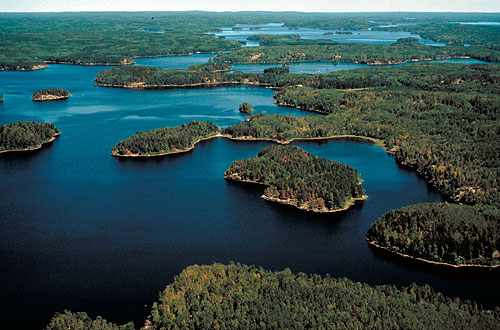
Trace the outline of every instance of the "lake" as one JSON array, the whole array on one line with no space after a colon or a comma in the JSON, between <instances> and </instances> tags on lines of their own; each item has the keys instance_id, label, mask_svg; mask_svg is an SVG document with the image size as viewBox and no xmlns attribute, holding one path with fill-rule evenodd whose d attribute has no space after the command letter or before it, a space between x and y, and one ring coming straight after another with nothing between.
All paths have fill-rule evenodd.
<instances>
[{"instance_id":1,"label":"lake","mask_svg":"<svg viewBox=\"0 0 500 330\"><path fill-rule=\"evenodd\" d=\"M363 30L345 30L353 33L351 34L335 34L335 32L346 32L339 30L326 30L311 28L300 28L291 30L287 27L279 23L272 23L265 25L238 25L237 27L243 30L233 30L234 27L221 27L221 32L212 33L218 37L223 37L229 40L234 40L244 42L246 46L259 46L259 40L247 40L247 37L258 34L270 34L274 35L297 34L303 39L327 39L342 43L355 43L378 44L391 44L402 38L412 37L418 39L420 43L433 46L444 46L445 44L431 40L421 38L420 36L409 32L393 31ZM326 33L334 33L332 34L324 34Z\"/></svg>"},{"instance_id":2,"label":"lake","mask_svg":"<svg viewBox=\"0 0 500 330\"><path fill-rule=\"evenodd\" d=\"M52 121L63 133L55 142L37 152L0 154L0 288L2 295L0 306L0 328L32 329L45 327L54 312L65 309L88 312L92 316L101 315L111 321L121 323L131 320L141 325L160 291L187 265L232 261L262 266L267 269L280 270L288 267L294 272L328 274L373 284L408 285L412 283L427 284L447 295L473 299L487 307L500 305L498 272L460 272L430 267L387 256L370 248L364 239L368 227L386 211L415 203L443 201L442 197L414 172L398 166L384 150L367 142L344 140L295 143L313 154L348 164L359 171L369 198L345 212L317 215L265 201L259 197L263 191L261 187L224 181L223 172L234 160L255 156L268 142L238 142L218 138L198 144L192 152L167 157L144 159L120 159L109 156L112 145L138 131L181 124L190 120L210 120L223 127L245 120L238 110L239 103L250 102L257 112L278 113L300 116L308 114L293 108L279 107L272 103L274 90L241 86L210 89L178 89L162 91L140 91L95 87L92 80L104 67L50 65L47 69L30 72L0 72L0 89L5 95L5 103L0 106L0 124L21 120ZM49 87L67 88L73 96L65 101L34 103L30 98L33 91Z\"/></svg>"}]
</instances>

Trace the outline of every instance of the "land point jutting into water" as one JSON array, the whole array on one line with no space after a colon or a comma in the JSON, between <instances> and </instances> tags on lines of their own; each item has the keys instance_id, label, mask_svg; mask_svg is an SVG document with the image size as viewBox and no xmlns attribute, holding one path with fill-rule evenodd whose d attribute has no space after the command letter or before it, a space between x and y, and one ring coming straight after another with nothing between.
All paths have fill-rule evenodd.
<instances>
[{"instance_id":1,"label":"land point jutting into water","mask_svg":"<svg viewBox=\"0 0 500 330\"><path fill-rule=\"evenodd\" d=\"M349 13L194 12L90 13L0 13L0 90L5 101L0 108L0 210L0 264L8 271L0 272L0 328L11 329L139 329L186 328L316 328L495 329L500 321L498 266L500 262L500 130L500 42L499 13ZM31 102L69 97L65 102Z\"/></svg>"}]
</instances>

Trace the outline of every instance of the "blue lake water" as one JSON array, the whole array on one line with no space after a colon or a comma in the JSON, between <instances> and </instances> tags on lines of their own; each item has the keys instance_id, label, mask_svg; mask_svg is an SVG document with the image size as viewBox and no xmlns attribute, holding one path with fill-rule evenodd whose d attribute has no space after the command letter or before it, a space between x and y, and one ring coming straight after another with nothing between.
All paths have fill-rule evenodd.
<instances>
[{"instance_id":1,"label":"blue lake water","mask_svg":"<svg viewBox=\"0 0 500 330\"><path fill-rule=\"evenodd\" d=\"M424 39L417 35L409 32L393 31L363 30L349 30L353 34L335 34L337 32L345 32L338 30L325 30L310 28L300 28L295 30L291 30L281 24L274 23L265 25L238 25L237 27L242 29L241 31L233 30L233 27L221 27L221 32L214 33L215 36L225 37L228 40L234 40L243 42L247 42L247 37L257 34L271 34L275 35L292 34L298 34L303 39L327 39L342 43L356 43L379 44L391 44L402 38L414 37L418 39L420 43L435 46L444 46L444 44L432 40ZM259 41L251 40L246 43L246 46L259 46ZM250 30L253 28L261 28L258 30ZM324 35L329 32L334 33Z\"/></svg>"},{"instance_id":2,"label":"blue lake water","mask_svg":"<svg viewBox=\"0 0 500 330\"><path fill-rule=\"evenodd\" d=\"M267 269L279 270L288 267L297 272L326 274L374 284L408 285L413 282L430 285L447 295L473 299L486 306L500 305L498 272L471 273L439 269L409 262L381 254L368 246L364 239L368 227L386 211L414 203L439 201L443 198L412 171L397 166L393 158L381 148L366 142L347 140L294 143L317 155L345 163L359 170L369 198L345 212L325 215L317 215L261 200L262 188L227 182L223 178L224 171L234 160L255 156L268 142L239 142L217 139L200 143L192 152L168 157L145 159L118 159L110 156L110 147L137 131L180 124L192 119L212 121L223 127L244 120L237 110L239 103L250 102L256 110L300 116L306 114L296 109L278 107L272 103L272 89L240 87L195 90L139 91L95 87L92 80L105 67L89 67L50 65L48 69L31 72L0 72L0 89L5 93L5 103L0 106L0 124L21 120L51 121L61 129L62 135L52 144L38 151L0 155L0 289L0 329L25 329L42 328L57 310L87 311L92 317L101 315L114 322L134 321L140 326L160 291L187 265L232 261L263 266ZM48 87L68 88L73 96L69 100L36 104L29 99L34 91Z\"/></svg>"}]
</instances>

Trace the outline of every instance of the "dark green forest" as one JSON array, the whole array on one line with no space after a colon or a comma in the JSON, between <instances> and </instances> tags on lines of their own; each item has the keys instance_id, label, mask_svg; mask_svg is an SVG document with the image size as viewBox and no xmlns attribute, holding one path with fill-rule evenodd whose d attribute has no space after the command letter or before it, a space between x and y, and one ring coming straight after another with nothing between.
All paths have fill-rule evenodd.
<instances>
[{"instance_id":1,"label":"dark green forest","mask_svg":"<svg viewBox=\"0 0 500 330\"><path fill-rule=\"evenodd\" d=\"M413 285L399 289L392 285L372 286L349 280L345 278L337 279L329 276L309 275L302 273L294 274L288 269L274 272L255 267L231 263L227 265L215 264L208 266L190 266L174 279L173 283L168 285L153 305L150 318L147 322L149 329L356 329L496 329L500 320L500 309L485 310L470 302L446 297L434 291L428 285L422 286ZM77 314L66 312L66 317L55 316L59 323L52 322L45 330L66 330L74 324L82 317ZM112 330L121 329L114 325L109 325L89 329ZM103 324L102 317L94 322Z\"/></svg>"},{"instance_id":2,"label":"dark green forest","mask_svg":"<svg viewBox=\"0 0 500 330\"><path fill-rule=\"evenodd\" d=\"M198 140L210 137L218 134L220 130L217 126L210 122L203 122L191 121L190 123L175 127L168 127L139 132L126 139L121 141L111 149L111 154L117 156L129 156L133 155L140 156L146 156L185 151L192 147Z\"/></svg>"},{"instance_id":3,"label":"dark green forest","mask_svg":"<svg viewBox=\"0 0 500 330\"><path fill-rule=\"evenodd\" d=\"M113 68L99 73L95 80L97 85L104 86L124 87L138 85L144 88L153 88L188 85L202 85L213 86L231 84L244 84L268 86L278 88L298 85L323 89L327 88L346 89L354 89L374 87L401 87L429 91L499 93L498 85L500 84L500 65L473 65L446 63L422 63L418 64L394 67L372 67L321 74L295 74L280 70L269 70L265 73L245 73L241 72L219 73L178 69L165 69L141 66L130 66Z\"/></svg>"},{"instance_id":4,"label":"dark green forest","mask_svg":"<svg viewBox=\"0 0 500 330\"><path fill-rule=\"evenodd\" d=\"M355 199L363 198L364 190L361 186L361 178L356 170L344 164L315 156L296 146L287 146L271 145L259 151L258 156L243 160L237 160L228 168L224 175L225 178L240 181L249 181L266 185L264 196L272 200L293 205L301 209L323 212L346 208Z\"/></svg>"},{"instance_id":5,"label":"dark green forest","mask_svg":"<svg viewBox=\"0 0 500 330\"><path fill-rule=\"evenodd\" d=\"M48 88L50 89L45 89L37 91L32 95L32 100L41 100L45 97L49 96L66 98L70 95L68 90L63 89L59 88Z\"/></svg>"},{"instance_id":6,"label":"dark green forest","mask_svg":"<svg viewBox=\"0 0 500 330\"><path fill-rule=\"evenodd\" d=\"M23 122L18 122L5 125L0 125L0 152L5 151L12 151L37 148L47 142L60 133L59 129L51 123L44 123L32 121L27 121Z\"/></svg>"},{"instance_id":7,"label":"dark green forest","mask_svg":"<svg viewBox=\"0 0 500 330\"><path fill-rule=\"evenodd\" d=\"M498 209L475 207L442 203L429 203L427 204L418 204L387 212L371 226L367 234L367 240L387 248L392 251L410 255L428 260L447 263L455 265L486 265L491 266L500 264L500 216Z\"/></svg>"},{"instance_id":8,"label":"dark green forest","mask_svg":"<svg viewBox=\"0 0 500 330\"><path fill-rule=\"evenodd\" d=\"M215 63L211 62L213 63L207 63L192 65L187 68L187 70L193 71L212 72L221 72L230 71L232 68L232 66L226 63Z\"/></svg>"}]
</instances>

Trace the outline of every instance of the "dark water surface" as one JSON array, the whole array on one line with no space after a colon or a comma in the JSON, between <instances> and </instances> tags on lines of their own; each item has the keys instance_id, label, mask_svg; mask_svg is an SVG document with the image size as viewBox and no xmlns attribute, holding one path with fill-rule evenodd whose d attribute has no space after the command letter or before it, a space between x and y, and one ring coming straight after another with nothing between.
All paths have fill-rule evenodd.
<instances>
[{"instance_id":1,"label":"dark water surface","mask_svg":"<svg viewBox=\"0 0 500 330\"><path fill-rule=\"evenodd\" d=\"M32 72L0 72L0 88L5 94L5 103L0 106L0 124L21 120L53 121L63 133L54 143L39 151L0 155L0 293L0 329L42 328L57 310L87 311L93 317L101 315L114 322L134 321L141 325L158 294L187 265L232 261L263 266L267 269L278 270L288 267L297 272L326 274L374 284L408 285L413 282L427 284L448 295L471 299L490 307L500 304L498 272L471 273L442 270L393 258L372 250L363 238L371 223L388 210L419 202L441 201L442 197L413 172L397 166L393 158L381 148L366 142L347 140L295 143L313 154L345 163L359 170L369 198L345 212L326 215L317 215L261 200L262 188L227 182L223 178L224 171L234 160L254 156L267 142L239 142L217 139L200 143L192 152L160 158L142 159L118 159L110 156L110 147L137 131L179 124L194 119L211 121L223 126L243 120L237 109L241 102L250 102L258 112L305 115L297 109L276 107L272 102L272 89L238 87L197 90L139 91L94 87L92 80L104 68L51 65L48 69ZM29 98L34 91L49 87L68 88L73 95L69 100L49 103L34 103Z\"/></svg>"}]
</instances>

